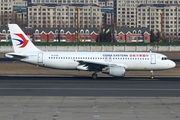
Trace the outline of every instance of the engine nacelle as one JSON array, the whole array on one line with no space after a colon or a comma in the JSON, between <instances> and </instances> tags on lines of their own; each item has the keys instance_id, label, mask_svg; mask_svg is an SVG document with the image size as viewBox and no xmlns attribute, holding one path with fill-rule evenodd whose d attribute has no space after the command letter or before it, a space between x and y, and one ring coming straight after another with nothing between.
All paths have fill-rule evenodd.
<instances>
[{"instance_id":1,"label":"engine nacelle","mask_svg":"<svg viewBox=\"0 0 180 120\"><path fill-rule=\"evenodd\" d=\"M108 67L103 69L102 71L103 73L107 73L112 76L119 77L123 77L125 74L125 68L124 67L116 66L111 66L113 67Z\"/></svg>"}]
</instances>

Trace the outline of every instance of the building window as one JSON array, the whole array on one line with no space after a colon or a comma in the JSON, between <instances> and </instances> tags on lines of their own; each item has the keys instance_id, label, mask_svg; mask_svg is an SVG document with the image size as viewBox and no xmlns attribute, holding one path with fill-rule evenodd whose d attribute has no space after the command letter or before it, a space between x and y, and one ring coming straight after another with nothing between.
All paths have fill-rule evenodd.
<instances>
[{"instance_id":1,"label":"building window","mask_svg":"<svg viewBox=\"0 0 180 120\"><path fill-rule=\"evenodd\" d=\"M68 35L67 37L67 41L70 41L70 37Z\"/></svg>"},{"instance_id":2,"label":"building window","mask_svg":"<svg viewBox=\"0 0 180 120\"><path fill-rule=\"evenodd\" d=\"M45 41L45 39L43 35L41 38L41 41Z\"/></svg>"},{"instance_id":3,"label":"building window","mask_svg":"<svg viewBox=\"0 0 180 120\"><path fill-rule=\"evenodd\" d=\"M146 35L144 39L147 40L147 36Z\"/></svg>"},{"instance_id":4,"label":"building window","mask_svg":"<svg viewBox=\"0 0 180 120\"><path fill-rule=\"evenodd\" d=\"M84 30L81 30L80 33L84 33Z\"/></svg>"},{"instance_id":5,"label":"building window","mask_svg":"<svg viewBox=\"0 0 180 120\"><path fill-rule=\"evenodd\" d=\"M136 40L136 36L132 36L132 40Z\"/></svg>"},{"instance_id":6,"label":"building window","mask_svg":"<svg viewBox=\"0 0 180 120\"><path fill-rule=\"evenodd\" d=\"M6 33L6 30L2 30L2 33Z\"/></svg>"},{"instance_id":7,"label":"building window","mask_svg":"<svg viewBox=\"0 0 180 120\"><path fill-rule=\"evenodd\" d=\"M53 37L51 35L49 39L51 41L53 41Z\"/></svg>"},{"instance_id":8,"label":"building window","mask_svg":"<svg viewBox=\"0 0 180 120\"><path fill-rule=\"evenodd\" d=\"M35 32L37 34L39 34L39 30L36 29Z\"/></svg>"},{"instance_id":9,"label":"building window","mask_svg":"<svg viewBox=\"0 0 180 120\"><path fill-rule=\"evenodd\" d=\"M84 31L87 33L89 33L89 30Z\"/></svg>"},{"instance_id":10,"label":"building window","mask_svg":"<svg viewBox=\"0 0 180 120\"><path fill-rule=\"evenodd\" d=\"M58 34L59 32L58 28L57 30L56 28L55 33Z\"/></svg>"},{"instance_id":11,"label":"building window","mask_svg":"<svg viewBox=\"0 0 180 120\"><path fill-rule=\"evenodd\" d=\"M64 30L60 30L60 33L64 34Z\"/></svg>"},{"instance_id":12,"label":"building window","mask_svg":"<svg viewBox=\"0 0 180 120\"><path fill-rule=\"evenodd\" d=\"M136 34L136 30L135 31L134 29L133 34Z\"/></svg>"},{"instance_id":13,"label":"building window","mask_svg":"<svg viewBox=\"0 0 180 120\"><path fill-rule=\"evenodd\" d=\"M122 37L120 37L120 41L122 41Z\"/></svg>"},{"instance_id":14,"label":"building window","mask_svg":"<svg viewBox=\"0 0 180 120\"><path fill-rule=\"evenodd\" d=\"M95 41L95 39L93 35L92 37L92 41Z\"/></svg>"}]
</instances>

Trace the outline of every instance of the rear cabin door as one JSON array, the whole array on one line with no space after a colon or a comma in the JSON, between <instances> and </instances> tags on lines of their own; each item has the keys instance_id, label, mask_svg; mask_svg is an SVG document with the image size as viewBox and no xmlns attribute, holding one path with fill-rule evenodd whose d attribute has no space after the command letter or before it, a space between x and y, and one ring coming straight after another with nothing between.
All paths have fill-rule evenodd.
<instances>
[{"instance_id":1,"label":"rear cabin door","mask_svg":"<svg viewBox=\"0 0 180 120\"><path fill-rule=\"evenodd\" d=\"M38 63L43 63L43 53L38 53Z\"/></svg>"},{"instance_id":2,"label":"rear cabin door","mask_svg":"<svg viewBox=\"0 0 180 120\"><path fill-rule=\"evenodd\" d=\"M155 54L151 54L151 64L156 64L156 55Z\"/></svg>"}]
</instances>

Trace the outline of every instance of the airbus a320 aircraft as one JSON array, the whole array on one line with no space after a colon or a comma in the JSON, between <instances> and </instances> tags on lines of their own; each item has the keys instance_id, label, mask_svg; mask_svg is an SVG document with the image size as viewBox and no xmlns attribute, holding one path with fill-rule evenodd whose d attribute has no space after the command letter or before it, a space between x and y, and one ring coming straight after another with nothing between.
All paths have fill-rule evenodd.
<instances>
[{"instance_id":1,"label":"airbus a320 aircraft","mask_svg":"<svg viewBox=\"0 0 180 120\"><path fill-rule=\"evenodd\" d=\"M125 76L125 72L128 71L138 70L143 71L150 71L152 80L154 78L153 71L158 70L164 70L174 68L176 64L172 61L168 59L165 55L157 53L149 52L80 52L74 51L76 52L72 52L64 51L66 52L58 51L44 51L40 50L34 45L20 28L17 24L8 24L12 41L14 50L14 52L4 54L7 58L11 58L17 60L28 63L45 67L64 70L76 70L93 71L92 78L95 79L98 77L96 72L101 72L116 77L121 77Z\"/></svg>"}]
</instances>

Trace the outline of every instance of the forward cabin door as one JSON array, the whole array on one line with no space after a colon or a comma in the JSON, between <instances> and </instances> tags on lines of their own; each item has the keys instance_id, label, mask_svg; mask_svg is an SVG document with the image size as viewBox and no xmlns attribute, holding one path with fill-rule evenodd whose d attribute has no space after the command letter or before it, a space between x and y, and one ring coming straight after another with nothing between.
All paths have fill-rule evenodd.
<instances>
[{"instance_id":1,"label":"forward cabin door","mask_svg":"<svg viewBox=\"0 0 180 120\"><path fill-rule=\"evenodd\" d=\"M43 63L43 53L38 53L38 63Z\"/></svg>"},{"instance_id":2,"label":"forward cabin door","mask_svg":"<svg viewBox=\"0 0 180 120\"><path fill-rule=\"evenodd\" d=\"M156 64L156 55L155 54L151 54L151 61L150 59L151 63L152 64Z\"/></svg>"}]
</instances>

